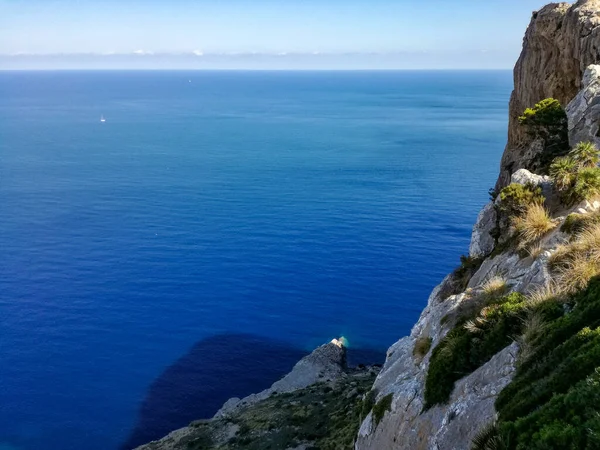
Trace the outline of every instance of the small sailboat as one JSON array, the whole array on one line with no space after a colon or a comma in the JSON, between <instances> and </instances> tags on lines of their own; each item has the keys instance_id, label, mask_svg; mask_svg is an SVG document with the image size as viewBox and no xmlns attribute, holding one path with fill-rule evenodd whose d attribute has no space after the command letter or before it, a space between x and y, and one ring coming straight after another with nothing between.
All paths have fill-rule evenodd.
<instances>
[{"instance_id":1,"label":"small sailboat","mask_svg":"<svg viewBox=\"0 0 600 450\"><path fill-rule=\"evenodd\" d=\"M103 115L101 115L100 122L104 123L105 121L106 123L106 120Z\"/></svg>"}]
</instances>

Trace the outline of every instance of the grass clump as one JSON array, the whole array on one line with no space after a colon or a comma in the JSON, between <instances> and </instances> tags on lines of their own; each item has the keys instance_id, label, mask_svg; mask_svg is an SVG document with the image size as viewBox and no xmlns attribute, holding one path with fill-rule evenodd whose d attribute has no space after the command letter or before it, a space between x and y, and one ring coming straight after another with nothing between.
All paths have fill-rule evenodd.
<instances>
[{"instance_id":1,"label":"grass clump","mask_svg":"<svg viewBox=\"0 0 600 450\"><path fill-rule=\"evenodd\" d=\"M529 209L534 206L544 207L543 206L545 200L541 188L531 184L522 185L517 183L512 183L501 190L499 194L499 200L495 203L494 207L496 211L496 228L490 233L495 240L495 248L492 255L505 251L512 247L514 239L512 236L511 229L514 225L516 219L526 214ZM501 238L505 239L501 242Z\"/></svg>"},{"instance_id":2,"label":"grass clump","mask_svg":"<svg viewBox=\"0 0 600 450\"><path fill-rule=\"evenodd\" d=\"M482 291L484 296L488 299L490 299L504 295L508 290L508 286L505 278L499 275L495 275L484 282L482 286Z\"/></svg>"},{"instance_id":3,"label":"grass clump","mask_svg":"<svg viewBox=\"0 0 600 450\"><path fill-rule=\"evenodd\" d=\"M427 408L440 403L444 403L449 399L456 381L471 373L489 360L494 355L512 342L514 336L520 334L523 321L526 314L527 301L525 297L518 293L511 293L484 307L474 316L470 318L465 318L455 326L433 350L425 384L425 404Z\"/></svg>"},{"instance_id":4,"label":"grass clump","mask_svg":"<svg viewBox=\"0 0 600 450\"><path fill-rule=\"evenodd\" d=\"M594 167L592 168L585 168L578 172L572 192L573 199L581 200L590 200L600 195L600 168Z\"/></svg>"},{"instance_id":5,"label":"grass clump","mask_svg":"<svg viewBox=\"0 0 600 450\"><path fill-rule=\"evenodd\" d=\"M527 207L524 213L513 219L513 224L519 245L519 247L525 249L534 244L547 233L556 227L556 223L551 219L548 212L545 207L537 203L533 203Z\"/></svg>"},{"instance_id":6,"label":"grass clump","mask_svg":"<svg viewBox=\"0 0 600 450\"><path fill-rule=\"evenodd\" d=\"M383 418L386 412L391 410L391 406L393 398L393 394L391 393L383 397L374 405L372 410L373 412L373 420L376 427Z\"/></svg>"},{"instance_id":7,"label":"grass clump","mask_svg":"<svg viewBox=\"0 0 600 450\"><path fill-rule=\"evenodd\" d=\"M600 224L600 212L594 212L596 213L584 214L572 213L567 216L561 227L560 231L569 234L576 235L596 224Z\"/></svg>"},{"instance_id":8,"label":"grass clump","mask_svg":"<svg viewBox=\"0 0 600 450\"><path fill-rule=\"evenodd\" d=\"M429 351L431 347L432 343L432 338L429 336L425 337L421 337L416 340L415 345L413 349L413 355L419 358L423 358Z\"/></svg>"},{"instance_id":9,"label":"grass clump","mask_svg":"<svg viewBox=\"0 0 600 450\"><path fill-rule=\"evenodd\" d=\"M471 450L505 450L507 447L504 439L501 433L497 423L493 421L478 432L474 438L473 438Z\"/></svg>"},{"instance_id":10,"label":"grass clump","mask_svg":"<svg viewBox=\"0 0 600 450\"><path fill-rule=\"evenodd\" d=\"M587 142L580 142L569 152L567 156L554 159L548 170L555 186L560 195L561 201L566 205L572 205L583 200L589 200L600 195L600 169L596 166L600 160L600 152L593 143Z\"/></svg>"},{"instance_id":11,"label":"grass clump","mask_svg":"<svg viewBox=\"0 0 600 450\"><path fill-rule=\"evenodd\" d=\"M583 229L571 243L559 246L548 262L549 267L556 278L556 281L560 290L567 293L572 293L585 288L589 280L600 273L600 224L596 224Z\"/></svg>"}]
</instances>

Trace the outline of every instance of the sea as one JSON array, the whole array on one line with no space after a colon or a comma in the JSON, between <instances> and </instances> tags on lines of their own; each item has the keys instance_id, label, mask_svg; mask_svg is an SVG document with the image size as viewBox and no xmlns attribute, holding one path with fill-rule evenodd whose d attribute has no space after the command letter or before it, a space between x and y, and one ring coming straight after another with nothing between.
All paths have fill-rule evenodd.
<instances>
[{"instance_id":1,"label":"sea","mask_svg":"<svg viewBox=\"0 0 600 450\"><path fill-rule=\"evenodd\" d=\"M266 71L0 71L0 450L120 450L132 448L200 418L210 417L226 399L265 389L315 347L342 335L347 339L351 364L382 362L388 347L411 330L431 291L467 252L472 226L495 181L506 137L508 103L513 80L509 71Z\"/></svg>"}]
</instances>

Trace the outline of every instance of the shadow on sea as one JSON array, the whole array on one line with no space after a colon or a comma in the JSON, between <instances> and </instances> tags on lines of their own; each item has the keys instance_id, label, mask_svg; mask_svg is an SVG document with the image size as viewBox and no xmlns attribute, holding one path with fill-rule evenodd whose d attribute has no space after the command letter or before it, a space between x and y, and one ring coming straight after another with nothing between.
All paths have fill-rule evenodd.
<instances>
[{"instance_id":1,"label":"shadow on sea","mask_svg":"<svg viewBox=\"0 0 600 450\"><path fill-rule=\"evenodd\" d=\"M137 422L131 434L121 446L121 450L130 450L140 445L157 439L176 429L187 425L193 420L212 417L227 399L234 397L243 397L267 388L274 382L290 371L296 362L306 355L306 351L272 339L248 334L226 334L209 337L196 343L189 352L164 371L151 385L141 406ZM384 360L384 353L372 350L352 349L348 353L348 360L351 365L378 363Z\"/></svg>"}]
</instances>

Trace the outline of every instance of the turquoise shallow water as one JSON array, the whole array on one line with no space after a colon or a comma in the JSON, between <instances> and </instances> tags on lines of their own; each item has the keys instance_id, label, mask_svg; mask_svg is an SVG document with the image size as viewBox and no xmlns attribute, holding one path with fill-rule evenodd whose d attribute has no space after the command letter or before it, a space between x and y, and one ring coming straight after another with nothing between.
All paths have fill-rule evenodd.
<instances>
[{"instance_id":1,"label":"turquoise shallow water","mask_svg":"<svg viewBox=\"0 0 600 450\"><path fill-rule=\"evenodd\" d=\"M495 179L504 142L511 75L507 72L0 72L0 371L0 448L66 450L130 447L213 412L224 399L261 389L287 371L303 353L336 336L346 335L357 360L377 359L391 343L411 329L431 290L467 250L471 226Z\"/></svg>"}]
</instances>

